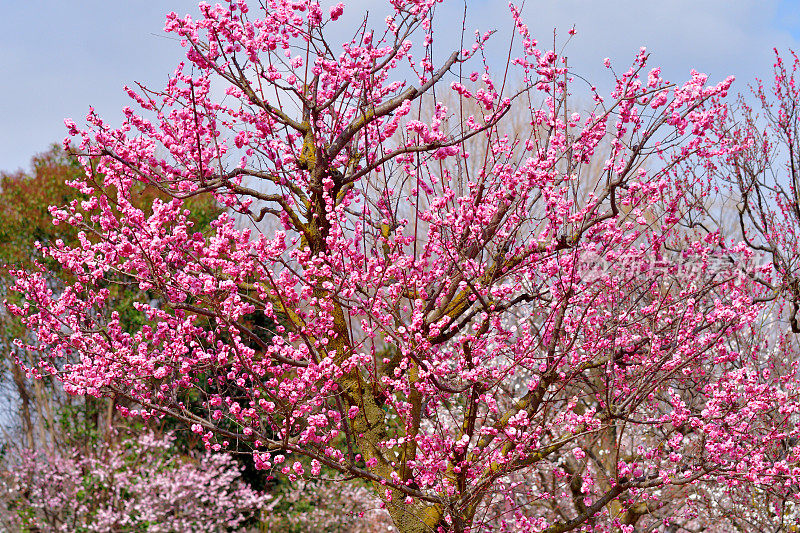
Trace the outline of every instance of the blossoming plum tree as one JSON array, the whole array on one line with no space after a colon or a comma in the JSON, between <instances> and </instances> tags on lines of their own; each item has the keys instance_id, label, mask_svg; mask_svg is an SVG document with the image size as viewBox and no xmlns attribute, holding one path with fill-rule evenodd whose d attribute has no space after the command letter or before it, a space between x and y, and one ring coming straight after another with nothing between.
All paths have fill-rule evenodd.
<instances>
[{"instance_id":1,"label":"blossoming plum tree","mask_svg":"<svg viewBox=\"0 0 800 533\"><path fill-rule=\"evenodd\" d=\"M137 437L109 443L99 442L87 453L79 448L26 450L19 454L13 469L0 475L0 523L10 531L134 531L167 532L200 530L217 532L239 527L269 503L269 497L255 492L241 480L238 466L230 455L207 453L193 457L176 455L171 435L159 436L146 429Z\"/></svg>"},{"instance_id":2,"label":"blossoming plum tree","mask_svg":"<svg viewBox=\"0 0 800 533\"><path fill-rule=\"evenodd\" d=\"M787 318L793 332L800 333L800 278L797 265L798 255L797 243L800 230L800 154L798 150L798 131L800 127L800 111L796 108L799 95L797 80L800 59L792 51L790 65L775 49L774 77L772 87L766 88L762 80L757 81L751 92L758 103L755 110L742 97L736 114L730 117L730 136L746 148L729 154L722 169L721 177L734 184L736 195L739 227L744 238L753 249L766 256L773 266L776 278L763 281L773 297L784 296Z\"/></svg>"},{"instance_id":3,"label":"blossoming plum tree","mask_svg":"<svg viewBox=\"0 0 800 533\"><path fill-rule=\"evenodd\" d=\"M716 261L721 255L743 265L752 252L713 233L685 229L703 209L716 163L743 146L721 128L731 78L713 86L696 71L684 85L666 82L642 50L604 98L592 87L593 108L579 114L568 105L577 84L564 56L539 47L513 5L516 41L503 78L493 78L485 52L489 32L434 57L436 0L391 0L391 15L377 28L364 21L341 46L329 40L345 6L324 9L313 0L269 0L253 11L243 0L200 6L201 18L168 16L166 30L179 36L188 53L164 89L128 89L139 111L127 108L123 125L114 129L91 111L85 129L67 121L85 163L86 177L73 183L90 197L53 211L55 222L81 227L79 246L57 244L42 251L69 271L75 281L57 294L48 287L45 272L17 272L17 289L26 299L12 308L35 333L41 359L26 367L31 375L55 374L70 393L127 398L130 414L175 417L190 426L213 451L249 442L258 467L298 480L328 472L373 483L399 531L631 531L642 517L672 518L664 510L698 483L787 485L797 480L800 449L785 444L798 433L795 368L775 379L760 366L760 344L751 341L763 310L753 272ZM102 312L109 294L105 279L125 275L160 297L138 307L145 325L130 333L113 314ZM206 235L193 229L183 202L209 192L228 208ZM133 205L131 190L140 181L161 189L171 200L154 200L150 215ZM511 118L528 122L524 132L504 133L504 123ZM510 91L515 70L523 88Z\"/></svg>"}]
</instances>

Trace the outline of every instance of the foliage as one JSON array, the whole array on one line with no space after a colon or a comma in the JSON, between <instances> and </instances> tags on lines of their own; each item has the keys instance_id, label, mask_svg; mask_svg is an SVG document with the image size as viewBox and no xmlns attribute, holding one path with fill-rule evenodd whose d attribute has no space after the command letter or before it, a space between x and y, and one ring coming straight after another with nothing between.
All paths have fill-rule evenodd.
<instances>
[{"instance_id":1,"label":"foliage","mask_svg":"<svg viewBox=\"0 0 800 533\"><path fill-rule=\"evenodd\" d=\"M265 507L260 528L264 533L304 533L308 532L341 533L381 533L392 530L391 520L386 510L380 508L380 502L371 490L363 486L332 481L300 481L288 487L286 491L277 496Z\"/></svg>"},{"instance_id":2,"label":"foliage","mask_svg":"<svg viewBox=\"0 0 800 533\"><path fill-rule=\"evenodd\" d=\"M76 197L76 191L67 184L84 172L76 160L71 158L58 146L54 146L51 150L33 158L32 163L32 172L3 173L0 177L0 194L2 198L0 205L0 213L3 223L0 227L0 265L29 265L36 256L34 245L36 241L50 245L59 239L68 242L74 241L75 229L69 226L53 226L49 209L50 205L62 205ZM57 262L47 266L56 267Z\"/></svg>"}]
</instances>

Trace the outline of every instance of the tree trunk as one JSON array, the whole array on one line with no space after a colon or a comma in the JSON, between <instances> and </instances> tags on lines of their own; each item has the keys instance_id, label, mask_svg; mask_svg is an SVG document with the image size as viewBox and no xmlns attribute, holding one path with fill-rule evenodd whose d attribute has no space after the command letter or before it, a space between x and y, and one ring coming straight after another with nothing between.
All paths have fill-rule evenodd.
<instances>
[{"instance_id":1,"label":"tree trunk","mask_svg":"<svg viewBox=\"0 0 800 533\"><path fill-rule=\"evenodd\" d=\"M12 361L10 365L14 382L21 401L20 411L20 415L23 432L26 440L26 445L32 449L36 448L33 429L33 424L30 409L30 394L21 367Z\"/></svg>"}]
</instances>

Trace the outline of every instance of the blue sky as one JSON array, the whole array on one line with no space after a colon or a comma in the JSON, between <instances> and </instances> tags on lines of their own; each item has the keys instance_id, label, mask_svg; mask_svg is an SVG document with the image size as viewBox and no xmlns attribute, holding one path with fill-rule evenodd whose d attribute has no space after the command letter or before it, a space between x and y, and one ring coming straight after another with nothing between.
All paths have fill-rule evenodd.
<instances>
[{"instance_id":1,"label":"blue sky","mask_svg":"<svg viewBox=\"0 0 800 533\"><path fill-rule=\"evenodd\" d=\"M161 88L183 54L179 44L162 33L165 12L196 13L196 0L0 0L0 73L0 169L9 170L27 166L31 156L65 137L63 118L70 117L81 123L90 105L114 124L121 120L120 109L129 102L121 87L136 81ZM756 75L768 78L772 63L772 48L797 48L800 41L800 1L756 0L526 0L526 19L534 35L544 42L551 41L554 26L563 36L574 23L579 31L567 49L571 65L602 87L609 76L602 67L603 57L610 57L623 69L642 45L652 52L651 65L663 65L666 77L674 82L686 78L691 67L708 73L717 81L732 73L737 79L736 89L743 90ZM499 50L510 25L506 0L468 0L468 30L499 29L495 42ZM460 27L463 0L446 0L442 10L447 20L454 16L458 22L438 37L443 48L450 32ZM360 16L366 8L381 11L377 0L355 0L347 3L346 19Z\"/></svg>"}]
</instances>

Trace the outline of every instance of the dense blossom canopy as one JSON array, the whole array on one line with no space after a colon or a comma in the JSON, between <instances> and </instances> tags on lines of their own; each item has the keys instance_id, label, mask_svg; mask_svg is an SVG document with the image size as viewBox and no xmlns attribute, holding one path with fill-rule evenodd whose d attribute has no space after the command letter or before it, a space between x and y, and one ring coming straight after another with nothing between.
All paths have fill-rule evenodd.
<instances>
[{"instance_id":1,"label":"dense blossom canopy","mask_svg":"<svg viewBox=\"0 0 800 533\"><path fill-rule=\"evenodd\" d=\"M85 177L73 183L88 197L52 211L56 223L80 227L79 246L56 243L41 250L68 270L72 280L63 291L53 291L45 272L17 272L23 303L11 307L35 333L39 360L27 363L31 375L55 374L70 393L115 396L128 414L178 417L213 451L249 442L257 467L295 480L317 477L323 471L373 482L399 531L631 531L637 522L690 524L698 509L686 492L705 482L792 487L799 479L797 431L796 367L780 363L781 342L769 342L762 328L768 317L764 281L774 274L746 247L698 224L715 192L710 179L720 163L746 146L743 140L726 134L724 102L732 78L713 85L697 71L682 85L667 82L642 49L629 68L615 75L610 96L590 88L591 106L581 111L570 98L579 84L559 51L541 49L512 5L516 41L503 77L494 77L484 53L489 33L467 36L447 54L433 53L436 0L391 0L392 14L380 25L366 19L342 45L327 38L345 6L324 9L313 0L269 0L259 9L231 0L219 6L200 5L200 19L169 14L166 27L189 51L164 89L128 89L137 109L125 108L125 123L115 129L91 111L84 126L66 123L85 164ZM113 283L128 283L154 295L149 304L137 304L143 325L130 330L106 304ZM194 228L184 201L209 192L227 209L204 234ZM136 207L131 193L140 182L159 188L170 200L154 199L150 212Z\"/></svg>"}]
</instances>

